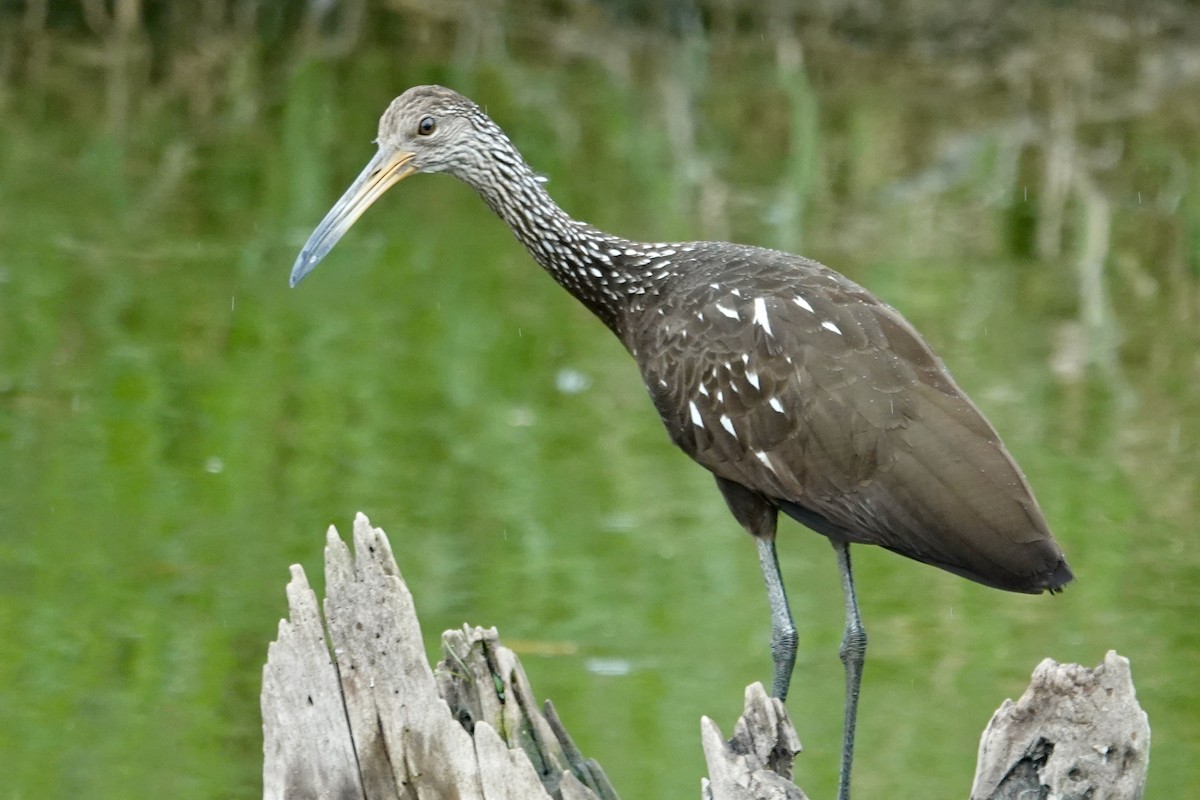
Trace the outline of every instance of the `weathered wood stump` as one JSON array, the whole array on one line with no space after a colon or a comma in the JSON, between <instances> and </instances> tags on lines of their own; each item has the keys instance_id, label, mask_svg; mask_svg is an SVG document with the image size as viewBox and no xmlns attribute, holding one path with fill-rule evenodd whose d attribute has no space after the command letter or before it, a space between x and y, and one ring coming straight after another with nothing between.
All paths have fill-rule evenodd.
<instances>
[{"instance_id":1,"label":"weathered wood stump","mask_svg":"<svg viewBox=\"0 0 1200 800\"><path fill-rule=\"evenodd\" d=\"M412 598L399 573L386 535L359 513L355 521L353 554L332 528L327 532L324 619L302 569L294 565L288 586L289 618L280 621L278 639L270 645L263 677L264 798L315 798L512 800L615 800L617 795L600 766L580 753L548 701L540 710L516 655L500 644L496 630L466 627L442 634L443 660L430 669ZM1129 682L1128 662L1112 653L1096 671L1044 662L1035 673L1034 686L1016 705L1007 700L985 732L973 800L1016 798L1015 790L1034 787L1033 797L1137 798L1143 780L1150 734ZM793 760L801 746L784 706L754 683L745 691L745 709L728 742L709 718L701 719L701 742L710 775L700 785L704 800L803 800L806 796L791 780ZM1081 773L1095 786L1107 776L1129 790L1120 794L1106 786L1087 796L1062 789L1082 786ZM1106 758L1123 766L1114 772Z\"/></svg>"},{"instance_id":2,"label":"weathered wood stump","mask_svg":"<svg viewBox=\"0 0 1200 800\"><path fill-rule=\"evenodd\" d=\"M1111 651L1094 671L1075 664L1059 664L1048 658L1036 667L1029 687L1019 701L1006 700L992 718L982 737L971 800L1022 800L1026 798L1054 798L1058 800L1137 800L1142 797L1149 757L1150 731L1147 715L1137 703L1128 660Z\"/></svg>"},{"instance_id":3,"label":"weathered wood stump","mask_svg":"<svg viewBox=\"0 0 1200 800\"><path fill-rule=\"evenodd\" d=\"M599 766L582 759L548 707L548 718L538 711L520 665L510 650L500 647L494 630L448 631L442 642L448 658L439 665L437 679L429 665L411 595L401 578L386 536L360 514L354 522L354 554L330 528L325 553L326 569L325 636L315 598L302 569L294 565L288 589L290 619L280 622L278 639L269 648L262 699L264 723L264 798L534 798L554 796L567 800L616 798Z\"/></svg>"}]
</instances>

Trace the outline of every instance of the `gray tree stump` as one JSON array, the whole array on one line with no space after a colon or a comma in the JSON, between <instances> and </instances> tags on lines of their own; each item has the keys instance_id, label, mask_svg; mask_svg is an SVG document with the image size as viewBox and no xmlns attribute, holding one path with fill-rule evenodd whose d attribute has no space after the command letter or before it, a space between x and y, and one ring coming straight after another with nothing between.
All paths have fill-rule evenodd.
<instances>
[{"instance_id":1,"label":"gray tree stump","mask_svg":"<svg viewBox=\"0 0 1200 800\"><path fill-rule=\"evenodd\" d=\"M281 621L263 673L264 799L314 798L378 800L616 800L616 794L600 766L580 753L548 701L540 710L517 657L500 643L495 629L465 627L442 634L442 662L430 669L412 598L398 571L387 536L359 513L353 525L353 553L330 527L325 551L326 597L323 616L303 570L295 565L287 588L289 618ZM1133 699L1127 662L1112 653L1097 671L1045 662L1038 667L1031 690L1016 704L1006 701L985 732L973 800L1016 798L1031 774L1043 786L1100 787L1089 798L1140 798L1149 741L1145 717ZM755 683L745 690L745 709L728 741L708 717L701 719L701 742L710 776L700 782L703 800L804 800L805 795L792 781L792 765L801 744L782 704ZM1048 794L1039 789L1028 797L1071 798L1086 796L1055 788Z\"/></svg>"},{"instance_id":2,"label":"gray tree stump","mask_svg":"<svg viewBox=\"0 0 1200 800\"><path fill-rule=\"evenodd\" d=\"M701 719L701 740L710 777L702 780L702 800L758 799L765 800L806 800L806 795L791 781L794 756L801 751L801 744L781 701L768 696L762 684L757 682L746 688L743 714L736 723L733 737L726 742L713 721L706 717Z\"/></svg>"},{"instance_id":3,"label":"gray tree stump","mask_svg":"<svg viewBox=\"0 0 1200 800\"><path fill-rule=\"evenodd\" d=\"M971 800L1024 800L1028 798L1051 798L1055 800L1138 800L1142 797L1149 757L1150 731L1147 715L1137 703L1128 660L1111 651L1094 671L1075 664L1059 664L1048 658L1036 667L1029 687L1017 703L1007 699L993 717L982 737Z\"/></svg>"}]
</instances>

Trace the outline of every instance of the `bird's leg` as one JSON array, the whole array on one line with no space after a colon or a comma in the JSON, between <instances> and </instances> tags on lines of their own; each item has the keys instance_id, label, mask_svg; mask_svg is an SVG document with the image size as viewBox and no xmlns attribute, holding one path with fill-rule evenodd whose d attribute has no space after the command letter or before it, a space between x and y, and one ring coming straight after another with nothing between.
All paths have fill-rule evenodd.
<instances>
[{"instance_id":1,"label":"bird's leg","mask_svg":"<svg viewBox=\"0 0 1200 800\"><path fill-rule=\"evenodd\" d=\"M757 493L739 484L717 477L716 481L733 515L755 539L770 606L772 623L771 648L774 665L772 695L782 700L786 700L797 649L798 636L791 614L776 555L775 542L778 509Z\"/></svg>"},{"instance_id":2,"label":"bird's leg","mask_svg":"<svg viewBox=\"0 0 1200 800\"><path fill-rule=\"evenodd\" d=\"M867 644L867 636L861 621L853 580L848 542L831 540L837 556L845 600L845 630L839 653L845 669L846 683L844 729L838 796L839 800L849 800L858 701Z\"/></svg>"},{"instance_id":3,"label":"bird's leg","mask_svg":"<svg viewBox=\"0 0 1200 800\"><path fill-rule=\"evenodd\" d=\"M797 651L798 637L781 577L776 552L774 530L769 537L755 535L755 540L768 596L772 621L771 649L774 665L774 675L771 694L782 701L786 700Z\"/></svg>"}]
</instances>

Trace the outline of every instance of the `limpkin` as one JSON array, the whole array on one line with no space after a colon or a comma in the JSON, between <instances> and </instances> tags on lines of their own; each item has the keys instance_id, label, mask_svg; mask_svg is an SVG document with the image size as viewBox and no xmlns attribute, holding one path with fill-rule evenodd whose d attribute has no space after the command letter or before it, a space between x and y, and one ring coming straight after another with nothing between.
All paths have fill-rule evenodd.
<instances>
[{"instance_id":1,"label":"limpkin","mask_svg":"<svg viewBox=\"0 0 1200 800\"><path fill-rule=\"evenodd\" d=\"M476 103L442 86L417 86L392 101L379 122L376 155L312 233L290 273L293 286L318 264L360 215L392 185L414 173L449 173L469 185L504 220L535 260L612 331L636 360L645 386L674 443L713 474L733 516L754 538L767 590L772 622L773 695L786 699L798 640L776 557L776 524L779 511L829 539L836 553L845 598L845 629L840 651L846 678L844 733L838 797L848 799L858 696L867 640L859 615L851 567L850 544L874 544L988 586L1020 593L1056 592L1073 577L1024 476L992 427L912 326L897 311L846 277L811 259L758 247L718 242L641 243L614 236L572 218L556 204L506 135Z\"/></svg>"}]
</instances>

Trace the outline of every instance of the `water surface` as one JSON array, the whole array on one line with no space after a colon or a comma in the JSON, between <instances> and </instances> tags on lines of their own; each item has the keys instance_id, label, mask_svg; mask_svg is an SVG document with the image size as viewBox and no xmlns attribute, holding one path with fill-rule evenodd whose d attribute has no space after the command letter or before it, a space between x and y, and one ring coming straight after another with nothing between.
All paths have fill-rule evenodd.
<instances>
[{"instance_id":1,"label":"water surface","mask_svg":"<svg viewBox=\"0 0 1200 800\"><path fill-rule=\"evenodd\" d=\"M1127 19L1049 10L992 31L952 20L940 31L726 13L717 5L701 16L664 20L631 12L467 15L368 8L358 28L339 17L308 30L292 17L156 18L96 33L68 14L6 31L0 157L0 623L0 757L11 797L255 796L261 793L260 670L284 604L288 564L300 561L319 585L323 529L363 511L388 532L430 638L464 622L495 626L520 653L538 695L551 698L585 753L602 761L623 797L694 798L702 771L697 720L707 713L729 730L748 682L769 679L767 607L754 552L705 474L670 446L628 357L605 329L546 277L470 190L445 177L419 176L392 190L298 289L287 289L288 269L308 232L371 155L377 115L408 84L443 81L485 103L571 213L611 231L648 240L720 238L801 251L836 267L893 303L924 332L1021 461L1080 580L1056 598L1005 595L872 548L855 552L860 598L871 640L861 712L856 782L862 797L965 796L981 730L1002 699L1019 694L1042 657L1095 665L1110 648L1127 655L1154 732L1150 793L1182 797L1200 781L1199 557L1195 550L1200 402L1197 152L1200 81L1179 26L1151 35ZM841 714L841 599L832 549L819 537L788 523L779 548L802 640L789 706L805 746L797 778L817 798L834 793Z\"/></svg>"}]
</instances>

